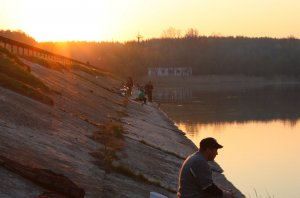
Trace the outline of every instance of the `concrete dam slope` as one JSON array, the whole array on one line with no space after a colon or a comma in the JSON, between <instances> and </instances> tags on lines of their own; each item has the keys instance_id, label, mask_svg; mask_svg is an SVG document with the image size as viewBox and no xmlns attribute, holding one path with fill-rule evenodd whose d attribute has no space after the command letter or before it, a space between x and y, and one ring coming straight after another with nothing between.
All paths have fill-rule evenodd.
<instances>
[{"instance_id":1,"label":"concrete dam slope","mask_svg":"<svg viewBox=\"0 0 300 198\"><path fill-rule=\"evenodd\" d=\"M53 99L54 105L48 105L0 86L0 197L4 198L17 197L38 197L42 195L51 197L50 191L55 194L54 197L96 197L114 198L121 197L136 198L149 197L149 193L153 191L158 192L168 197L176 197L178 174L181 165L185 157L196 151L197 147L179 130L158 107L155 103L144 105L126 98L117 93L122 81L109 75L95 75L79 70L55 70L33 62L20 58L24 63L30 67L31 73L38 78L52 90L49 96ZM232 184L226 180L224 175L216 171L214 177L217 183L228 188L233 188ZM239 197L244 196L236 189ZM217 170L221 169L214 164Z\"/></svg>"}]
</instances>

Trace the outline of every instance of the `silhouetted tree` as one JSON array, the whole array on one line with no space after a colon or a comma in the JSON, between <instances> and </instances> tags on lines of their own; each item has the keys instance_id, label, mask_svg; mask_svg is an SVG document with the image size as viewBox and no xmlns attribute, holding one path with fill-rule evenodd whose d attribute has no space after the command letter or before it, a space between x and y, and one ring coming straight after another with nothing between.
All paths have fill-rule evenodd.
<instances>
[{"instance_id":1,"label":"silhouetted tree","mask_svg":"<svg viewBox=\"0 0 300 198\"><path fill-rule=\"evenodd\" d=\"M187 38L196 38L200 35L199 34L198 30L194 28L191 28L187 30L185 36Z\"/></svg>"},{"instance_id":2,"label":"silhouetted tree","mask_svg":"<svg viewBox=\"0 0 300 198\"><path fill-rule=\"evenodd\" d=\"M180 30L173 27L169 27L168 29L164 30L161 37L164 38L180 38L181 36L181 32Z\"/></svg>"}]
</instances>

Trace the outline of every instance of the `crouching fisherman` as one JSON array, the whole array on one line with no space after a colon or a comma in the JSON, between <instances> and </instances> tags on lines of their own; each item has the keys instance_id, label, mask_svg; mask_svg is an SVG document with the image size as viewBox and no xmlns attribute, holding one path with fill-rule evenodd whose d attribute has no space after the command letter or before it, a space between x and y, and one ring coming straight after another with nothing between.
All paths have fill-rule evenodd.
<instances>
[{"instance_id":1,"label":"crouching fisherman","mask_svg":"<svg viewBox=\"0 0 300 198\"><path fill-rule=\"evenodd\" d=\"M178 198L213 198L218 197L229 198L233 198L236 196L231 191L225 190L220 188L213 183L212 176L212 171L207 161L213 161L218 153L218 149L223 148L223 146L218 143L214 138L209 137L202 140L201 139L199 151L196 152L188 157L184 162L182 166L179 174L178 191Z\"/></svg>"}]
</instances>

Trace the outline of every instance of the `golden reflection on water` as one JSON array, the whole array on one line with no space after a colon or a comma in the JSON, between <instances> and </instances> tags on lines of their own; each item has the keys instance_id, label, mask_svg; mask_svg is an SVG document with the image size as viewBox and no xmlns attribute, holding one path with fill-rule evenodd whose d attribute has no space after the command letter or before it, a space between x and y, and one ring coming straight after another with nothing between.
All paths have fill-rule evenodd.
<instances>
[{"instance_id":1,"label":"golden reflection on water","mask_svg":"<svg viewBox=\"0 0 300 198\"><path fill-rule=\"evenodd\" d=\"M225 171L225 175L248 197L255 197L254 188L262 198L272 197L279 198L296 198L300 197L298 190L300 183L300 120L296 121L285 121L275 120L277 121L263 122L229 123L207 124L190 124L178 121L177 125L180 129L186 132L187 136L198 146L201 139L205 137L214 137L225 147L219 150L219 154L216 159Z\"/></svg>"}]
</instances>

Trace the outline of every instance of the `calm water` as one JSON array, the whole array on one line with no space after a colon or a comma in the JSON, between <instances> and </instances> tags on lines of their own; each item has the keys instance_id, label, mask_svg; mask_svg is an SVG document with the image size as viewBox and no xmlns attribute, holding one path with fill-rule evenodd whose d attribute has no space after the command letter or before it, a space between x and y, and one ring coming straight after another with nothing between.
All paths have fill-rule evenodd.
<instances>
[{"instance_id":1,"label":"calm water","mask_svg":"<svg viewBox=\"0 0 300 198\"><path fill-rule=\"evenodd\" d=\"M248 197L256 197L256 191L259 197L265 198L269 197L282 198L299 198L300 194L298 189L300 186L300 86L263 86L258 88L251 88L227 90L222 89L211 91L194 88L179 87L173 88L161 88L156 90L156 99L160 101L162 109L174 120L179 128L183 130L192 141L197 145L202 138L210 136L214 137L225 147L220 150L216 160L223 168L227 177Z\"/></svg>"}]
</instances>

